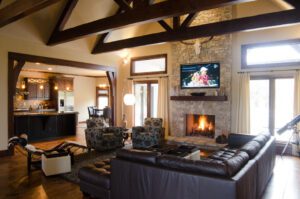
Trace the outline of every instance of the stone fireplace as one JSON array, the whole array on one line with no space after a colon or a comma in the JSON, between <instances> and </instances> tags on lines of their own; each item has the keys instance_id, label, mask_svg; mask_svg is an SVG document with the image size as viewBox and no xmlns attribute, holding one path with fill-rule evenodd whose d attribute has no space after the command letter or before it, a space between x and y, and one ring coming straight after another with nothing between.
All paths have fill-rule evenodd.
<instances>
[{"instance_id":1,"label":"stone fireplace","mask_svg":"<svg viewBox=\"0 0 300 199\"><path fill-rule=\"evenodd\" d=\"M218 101L200 100L196 101L180 100L170 100L169 108L170 110L170 131L169 135L172 137L186 137L192 139L192 136L187 136L186 130L187 114L214 115L215 119L214 125L214 132L212 135L212 139L222 134L227 134L230 132L231 116L231 80L232 58L232 35L230 34L216 36L210 41L201 45L200 55L195 53L195 47L192 45L186 45L181 42L173 42L171 46L172 62L170 70L171 74L169 80L170 92L170 96L190 96L192 92L205 92L206 96L214 96L216 91L222 93L227 96L227 100L223 101ZM207 63L210 62L220 62L220 88L211 89L181 89L180 84L180 64L197 63ZM210 23L219 21L230 20L232 17L232 7L224 7L201 12L199 14L194 20L191 26ZM202 42L208 39L206 38L200 38L195 40L188 40L192 43L197 40ZM202 139L202 135L198 137Z\"/></svg>"},{"instance_id":2,"label":"stone fireplace","mask_svg":"<svg viewBox=\"0 0 300 199\"><path fill-rule=\"evenodd\" d=\"M215 116L213 115L207 115L191 114L187 114L186 117L186 136L201 136L210 138L214 138L215 132Z\"/></svg>"}]
</instances>

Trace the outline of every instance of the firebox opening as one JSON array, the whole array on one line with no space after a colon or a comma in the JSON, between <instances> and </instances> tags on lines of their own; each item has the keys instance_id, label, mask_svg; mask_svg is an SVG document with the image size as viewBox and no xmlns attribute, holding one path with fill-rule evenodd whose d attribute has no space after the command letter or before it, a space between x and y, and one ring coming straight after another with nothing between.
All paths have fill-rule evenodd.
<instances>
[{"instance_id":1,"label":"firebox opening","mask_svg":"<svg viewBox=\"0 0 300 199\"><path fill-rule=\"evenodd\" d=\"M214 138L215 134L215 116L213 115L207 115L191 114L187 114L186 117L186 135L189 136L202 136L212 138Z\"/></svg>"}]
</instances>

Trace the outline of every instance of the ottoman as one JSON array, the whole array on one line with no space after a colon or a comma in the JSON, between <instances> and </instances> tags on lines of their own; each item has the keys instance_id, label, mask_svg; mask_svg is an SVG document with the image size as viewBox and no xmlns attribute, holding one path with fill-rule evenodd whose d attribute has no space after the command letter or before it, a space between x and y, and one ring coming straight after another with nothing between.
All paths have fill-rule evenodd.
<instances>
[{"instance_id":1,"label":"ottoman","mask_svg":"<svg viewBox=\"0 0 300 199\"><path fill-rule=\"evenodd\" d=\"M110 199L111 195L110 178L110 159L100 161L91 165L83 167L79 170L78 176L80 180L80 188L84 195L89 196L91 196L95 198L104 199Z\"/></svg>"},{"instance_id":2,"label":"ottoman","mask_svg":"<svg viewBox=\"0 0 300 199\"><path fill-rule=\"evenodd\" d=\"M65 151L58 151L56 152L46 153L42 155L42 170L46 176L56 175L59 174L71 172L71 158L69 154Z\"/></svg>"}]
</instances>

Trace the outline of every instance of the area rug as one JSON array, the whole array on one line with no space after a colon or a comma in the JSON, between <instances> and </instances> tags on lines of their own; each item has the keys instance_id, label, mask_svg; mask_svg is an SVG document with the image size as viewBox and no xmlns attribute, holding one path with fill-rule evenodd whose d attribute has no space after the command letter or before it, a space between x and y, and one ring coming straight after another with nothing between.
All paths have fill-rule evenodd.
<instances>
[{"instance_id":1,"label":"area rug","mask_svg":"<svg viewBox=\"0 0 300 199\"><path fill-rule=\"evenodd\" d=\"M76 155L74 158L74 163L71 168L71 173L61 174L61 177L67 180L77 184L79 183L78 173L79 169L85 166L101 161L106 159L110 159L114 157L115 157L115 151L103 152L99 152L93 151L89 153L88 152Z\"/></svg>"}]
</instances>

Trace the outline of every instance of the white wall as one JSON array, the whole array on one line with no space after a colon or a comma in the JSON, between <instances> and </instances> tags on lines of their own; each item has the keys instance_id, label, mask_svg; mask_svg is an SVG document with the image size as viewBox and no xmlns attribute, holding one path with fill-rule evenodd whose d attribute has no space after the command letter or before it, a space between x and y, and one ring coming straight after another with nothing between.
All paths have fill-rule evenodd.
<instances>
[{"instance_id":1,"label":"white wall","mask_svg":"<svg viewBox=\"0 0 300 199\"><path fill-rule=\"evenodd\" d=\"M79 122L85 121L89 118L88 113L87 107L90 106L95 106L96 104L96 78L86 77L85 77L78 76L74 77L74 104L75 102L74 110L78 112L79 112L78 119Z\"/></svg>"}]
</instances>

